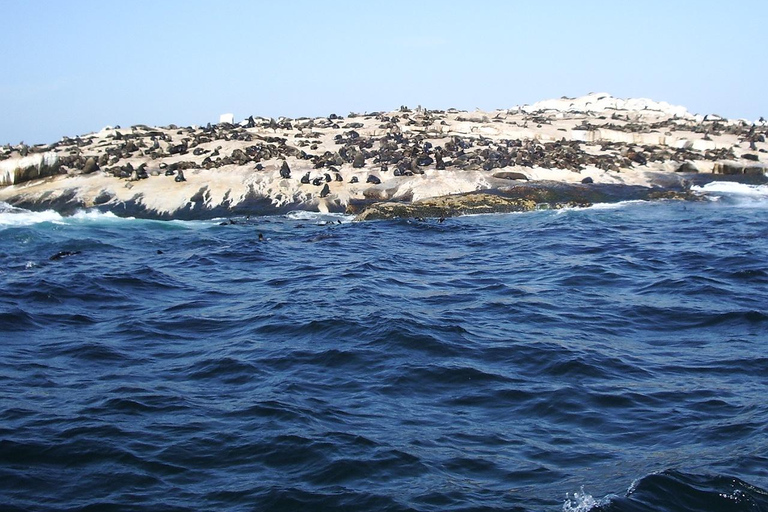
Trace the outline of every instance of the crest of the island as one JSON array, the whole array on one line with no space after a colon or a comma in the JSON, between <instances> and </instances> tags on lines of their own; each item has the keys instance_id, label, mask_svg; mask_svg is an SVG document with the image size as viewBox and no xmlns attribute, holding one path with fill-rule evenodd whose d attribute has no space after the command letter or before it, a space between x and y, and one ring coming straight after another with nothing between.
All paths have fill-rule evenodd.
<instances>
[{"instance_id":1,"label":"crest of the island","mask_svg":"<svg viewBox=\"0 0 768 512\"><path fill-rule=\"evenodd\" d=\"M201 219L225 216L282 214L294 210L350 213L360 220L399 217L445 217L465 214L520 211L545 208L578 207L625 200L696 199L692 186L719 180L758 184L766 183L766 121L731 120L715 115L693 115L683 107L645 99L620 99L601 92L576 98L562 98L490 112L409 108L388 112L354 113L315 118L267 118L251 116L237 123L233 114L223 114L218 123L202 127L150 126L108 127L96 133L64 138L50 145L4 146L0 152L0 201L32 210L53 209L63 214L91 208L126 216L162 219Z\"/></svg>"}]
</instances>

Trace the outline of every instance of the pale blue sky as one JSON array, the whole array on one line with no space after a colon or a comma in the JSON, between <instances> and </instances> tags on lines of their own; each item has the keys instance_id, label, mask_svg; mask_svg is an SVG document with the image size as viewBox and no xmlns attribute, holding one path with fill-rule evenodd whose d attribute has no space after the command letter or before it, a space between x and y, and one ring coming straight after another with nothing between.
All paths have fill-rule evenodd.
<instances>
[{"instance_id":1,"label":"pale blue sky","mask_svg":"<svg viewBox=\"0 0 768 512\"><path fill-rule=\"evenodd\" d=\"M399 105L491 110L563 96L577 96L592 92L607 92L619 97L645 97L686 106L692 112L752 119L768 115L766 48L764 37L768 23L768 0L718 1L512 1L494 0L452 1L322 1L170 1L0 0L0 143L51 143L61 138L96 131L107 125L187 125L217 122L220 113L233 112L238 121L249 115L297 117L396 109Z\"/></svg>"}]
</instances>

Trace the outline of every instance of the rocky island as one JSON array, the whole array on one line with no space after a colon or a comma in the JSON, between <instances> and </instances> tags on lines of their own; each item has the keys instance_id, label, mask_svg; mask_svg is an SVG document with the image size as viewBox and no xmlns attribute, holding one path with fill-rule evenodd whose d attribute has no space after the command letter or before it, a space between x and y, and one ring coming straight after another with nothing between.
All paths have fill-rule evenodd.
<instances>
[{"instance_id":1,"label":"rocky island","mask_svg":"<svg viewBox=\"0 0 768 512\"><path fill-rule=\"evenodd\" d=\"M124 216L163 219L196 219L246 215L279 214L294 210L350 213L360 220L410 216L429 217L579 206L632 199L694 199L691 187L716 180L766 183L766 121L731 120L715 115L693 115L683 107L645 99L620 99L601 92L578 98L561 98L491 112L402 108L391 112L354 113L317 118L277 119L252 116L235 124L232 115L206 127L151 126L109 127L95 133L62 139L54 144L5 146L0 149L0 201L32 210L53 209L63 214L92 208Z\"/></svg>"}]
</instances>

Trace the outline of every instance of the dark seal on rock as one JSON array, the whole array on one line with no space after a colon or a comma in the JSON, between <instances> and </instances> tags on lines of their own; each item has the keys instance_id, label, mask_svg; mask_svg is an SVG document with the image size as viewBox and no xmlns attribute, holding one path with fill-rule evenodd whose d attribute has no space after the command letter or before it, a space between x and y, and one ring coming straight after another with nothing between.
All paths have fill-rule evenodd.
<instances>
[{"instance_id":1,"label":"dark seal on rock","mask_svg":"<svg viewBox=\"0 0 768 512\"><path fill-rule=\"evenodd\" d=\"M326 183L320 193L320 197L323 198L324 198L330 194L330 189L328 183Z\"/></svg>"},{"instance_id":2,"label":"dark seal on rock","mask_svg":"<svg viewBox=\"0 0 768 512\"><path fill-rule=\"evenodd\" d=\"M289 167L287 163L288 162L284 160L281 167L280 171L280 175L282 178L289 179L291 176L291 172Z\"/></svg>"},{"instance_id":3,"label":"dark seal on rock","mask_svg":"<svg viewBox=\"0 0 768 512\"><path fill-rule=\"evenodd\" d=\"M381 182L381 180L377 177L373 175L369 175L366 181L367 183L376 184L380 184Z\"/></svg>"},{"instance_id":4,"label":"dark seal on rock","mask_svg":"<svg viewBox=\"0 0 768 512\"><path fill-rule=\"evenodd\" d=\"M501 171L493 173L493 177L495 178L513 180L523 180L528 181L529 179L525 174L517 172L509 171Z\"/></svg>"},{"instance_id":5,"label":"dark seal on rock","mask_svg":"<svg viewBox=\"0 0 768 512\"><path fill-rule=\"evenodd\" d=\"M176 183L177 182L184 182L187 180L186 179L182 170L180 168L177 172L177 174L174 179Z\"/></svg>"}]
</instances>

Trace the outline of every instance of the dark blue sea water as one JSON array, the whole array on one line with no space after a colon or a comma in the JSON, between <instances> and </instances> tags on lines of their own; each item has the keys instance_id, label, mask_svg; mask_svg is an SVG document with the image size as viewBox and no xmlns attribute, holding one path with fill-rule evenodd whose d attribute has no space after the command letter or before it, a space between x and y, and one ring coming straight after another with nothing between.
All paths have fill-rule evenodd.
<instances>
[{"instance_id":1,"label":"dark blue sea water","mask_svg":"<svg viewBox=\"0 0 768 512\"><path fill-rule=\"evenodd\" d=\"M302 214L250 219L222 227L218 221L169 222L118 218L108 214L82 213L69 218L0 206L0 510L257 511L341 510L362 511L768 511L768 188L718 185L702 202L637 202L584 209L451 218L442 223L401 220L355 223L344 217Z\"/></svg>"}]
</instances>

